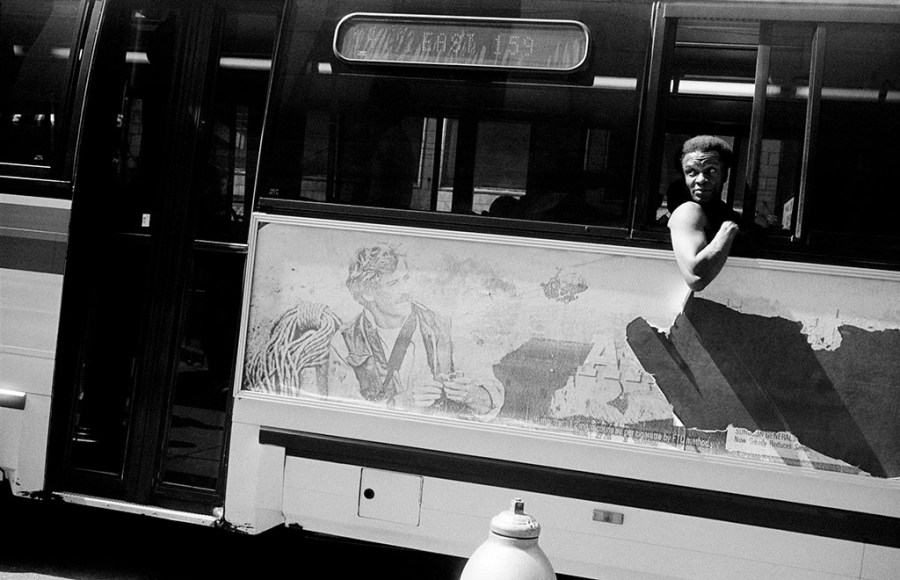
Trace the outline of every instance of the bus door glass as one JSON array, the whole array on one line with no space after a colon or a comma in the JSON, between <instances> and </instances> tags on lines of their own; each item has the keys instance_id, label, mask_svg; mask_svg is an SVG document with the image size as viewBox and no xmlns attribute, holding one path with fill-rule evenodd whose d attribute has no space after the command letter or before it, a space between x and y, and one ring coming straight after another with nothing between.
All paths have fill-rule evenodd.
<instances>
[{"instance_id":1,"label":"bus door glass","mask_svg":"<svg viewBox=\"0 0 900 580\"><path fill-rule=\"evenodd\" d=\"M134 430L133 419L143 404L137 378L146 366L139 354L140 344L152 330L150 287L156 274L151 263L154 234L163 233L159 227L162 182L165 164L168 95L173 92L176 58L184 32L186 13L173 4L152 7L136 3L115 3L107 6L89 89L78 182L74 195L69 257L64 292L57 385L75 384L74 393L58 388L56 418L61 445L59 461L51 461L51 468L63 467L65 476L60 487L91 491L101 484L103 494L124 494L127 460L133 456L127 445L141 440L142 430Z\"/></svg>"},{"instance_id":2,"label":"bus door glass","mask_svg":"<svg viewBox=\"0 0 900 580\"><path fill-rule=\"evenodd\" d=\"M280 2L231 3L218 16L221 27L218 44L211 49L211 76L205 97L205 130L200 134L199 151L193 175L192 207L195 217L189 237L192 241L177 349L174 391L167 404L168 430L164 436L165 452L160 469L163 483L222 492L221 462L225 451L226 419L234 373L250 207L274 40L281 9Z\"/></svg>"},{"instance_id":3,"label":"bus door glass","mask_svg":"<svg viewBox=\"0 0 900 580\"><path fill-rule=\"evenodd\" d=\"M115 496L130 501L180 506L185 502L220 504L229 378L232 371L246 242L245 208L252 196L250 189L280 4L271 2L159 2L125 1L108 4L88 95L80 170L73 205L71 249L64 293L55 436L56 489Z\"/></svg>"}]
</instances>

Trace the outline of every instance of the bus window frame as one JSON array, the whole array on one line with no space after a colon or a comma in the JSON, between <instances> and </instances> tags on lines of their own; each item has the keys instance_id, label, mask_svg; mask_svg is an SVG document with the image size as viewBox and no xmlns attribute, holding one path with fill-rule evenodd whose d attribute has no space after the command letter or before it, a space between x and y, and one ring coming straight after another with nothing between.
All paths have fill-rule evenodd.
<instances>
[{"instance_id":1,"label":"bus window frame","mask_svg":"<svg viewBox=\"0 0 900 580\"><path fill-rule=\"evenodd\" d=\"M96 32L105 13L105 8L109 0L79 0L77 8L77 32L72 36L73 44L68 47L73 55L68 63L66 79L61 88L60 109L57 122L63 127L53 136L59 138L52 151L51 158L46 165L28 165L0 160L0 186L4 191L13 193L67 199L72 199L71 187L75 177L87 83L90 75L88 63L92 63L97 43Z\"/></svg>"},{"instance_id":2,"label":"bus window frame","mask_svg":"<svg viewBox=\"0 0 900 580\"><path fill-rule=\"evenodd\" d=\"M807 201L816 195L808 190L808 180L815 164L818 119L822 92L825 42L829 25L840 23L863 24L870 23L900 25L900 15L894 3L876 0L866 6L816 5L772 5L764 3L744 4L693 2L659 2L654 5L651 25L652 37L644 98L642 102L642 119L638 134L638 151L650 151L636 163L633 192L631 231L633 240L662 241L671 239L667 231L655 230L643 221L652 192L657 191L662 178L663 152L669 96L668 80L671 76L679 20L690 18L709 20L747 20L761 23L749 132L747 178L749 186L744 199L744 207L755 207L767 96L765 82L768 72L770 49L765 43L766 30L774 23L811 23L815 25L804 133L800 187L789 236L753 237L752 255L797 261L893 269L900 269L897 259L863 258L850 252L834 253L836 244L827 242L839 239L854 249L866 248L877 235L843 234L816 231L808 222ZM753 213L745 212L741 226L747 229L752 227Z\"/></svg>"},{"instance_id":3,"label":"bus window frame","mask_svg":"<svg viewBox=\"0 0 900 580\"><path fill-rule=\"evenodd\" d=\"M511 235L526 238L545 238L626 246L635 245L629 242L626 227L601 226L527 220L420 210L395 209L324 202L283 199L259 195L256 210L261 213L298 217L312 217L353 222L400 225L477 233Z\"/></svg>"}]
</instances>

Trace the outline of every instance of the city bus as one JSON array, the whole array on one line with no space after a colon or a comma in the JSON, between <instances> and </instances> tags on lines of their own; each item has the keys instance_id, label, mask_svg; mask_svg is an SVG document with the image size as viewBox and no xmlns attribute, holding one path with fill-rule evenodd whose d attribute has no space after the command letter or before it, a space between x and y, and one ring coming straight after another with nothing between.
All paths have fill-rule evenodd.
<instances>
[{"instance_id":1,"label":"city bus","mask_svg":"<svg viewBox=\"0 0 900 580\"><path fill-rule=\"evenodd\" d=\"M0 479L5 495L67 502L256 534L278 527L465 558L485 539L490 519L517 497L541 524L540 544L558 573L588 578L895 578L900 568L900 233L893 166L900 157L900 6L896 1L640 0L1 0L0 5ZM680 145L693 135L715 135L729 144L735 157L720 198L739 215L740 231L721 274L701 292L687 287L673 255L668 221L683 190Z\"/></svg>"}]
</instances>

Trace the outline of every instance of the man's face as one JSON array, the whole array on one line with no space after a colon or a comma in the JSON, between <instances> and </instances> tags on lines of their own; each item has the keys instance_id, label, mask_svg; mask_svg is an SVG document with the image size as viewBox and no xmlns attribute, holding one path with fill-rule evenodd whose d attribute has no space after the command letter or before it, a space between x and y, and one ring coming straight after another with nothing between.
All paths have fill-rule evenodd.
<instances>
[{"instance_id":1,"label":"man's face","mask_svg":"<svg viewBox=\"0 0 900 580\"><path fill-rule=\"evenodd\" d=\"M369 296L369 308L390 316L407 316L411 310L411 305L408 287L409 273L406 262L401 260L394 272L382 275L377 288Z\"/></svg>"},{"instance_id":2,"label":"man's face","mask_svg":"<svg viewBox=\"0 0 900 580\"><path fill-rule=\"evenodd\" d=\"M720 159L718 152L692 152L682 157L682 166L685 182L690 192L691 198L696 202L701 203L720 198L723 187L727 177L727 171Z\"/></svg>"}]
</instances>

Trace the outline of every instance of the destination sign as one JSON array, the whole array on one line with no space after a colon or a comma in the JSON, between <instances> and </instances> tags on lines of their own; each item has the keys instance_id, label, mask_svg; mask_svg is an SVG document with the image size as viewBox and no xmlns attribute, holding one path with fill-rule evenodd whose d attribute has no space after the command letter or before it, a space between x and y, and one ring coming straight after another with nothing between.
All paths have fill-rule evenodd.
<instances>
[{"instance_id":1,"label":"destination sign","mask_svg":"<svg viewBox=\"0 0 900 580\"><path fill-rule=\"evenodd\" d=\"M587 58L589 36L587 27L577 21L512 19L355 13L343 18L336 27L333 52L343 60L354 63L460 67L567 72L577 69Z\"/></svg>"}]
</instances>

